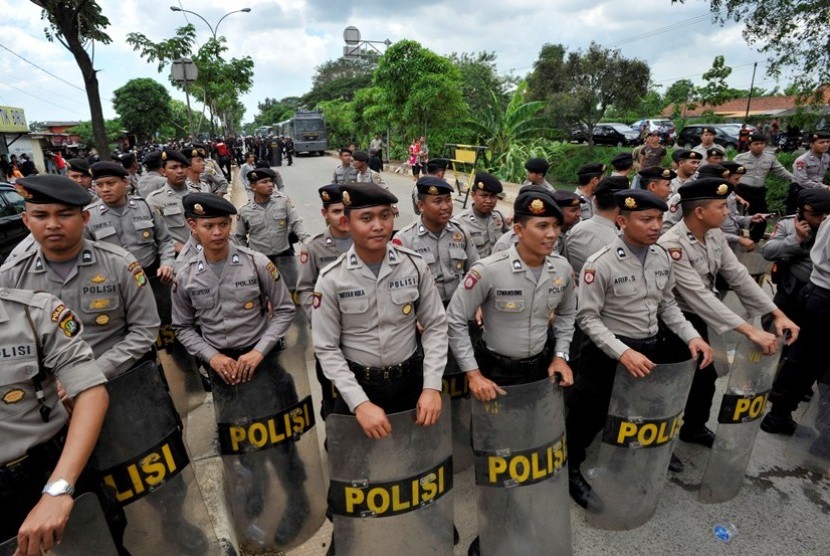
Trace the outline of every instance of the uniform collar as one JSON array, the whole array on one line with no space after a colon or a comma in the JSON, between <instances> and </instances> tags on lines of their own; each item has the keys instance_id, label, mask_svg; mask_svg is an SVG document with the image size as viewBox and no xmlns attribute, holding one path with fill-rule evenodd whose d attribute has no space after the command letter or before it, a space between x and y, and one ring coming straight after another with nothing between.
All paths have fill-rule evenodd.
<instances>
[{"instance_id":1,"label":"uniform collar","mask_svg":"<svg viewBox=\"0 0 830 556\"><path fill-rule=\"evenodd\" d=\"M507 249L511 269L513 273L524 273L527 278L536 284L536 277L531 268L523 261L518 252L516 245L514 244ZM556 269L552 261L549 257L546 257L543 267L549 273L555 273ZM544 282L546 274L543 274L539 283Z\"/></svg>"},{"instance_id":2,"label":"uniform collar","mask_svg":"<svg viewBox=\"0 0 830 556\"><path fill-rule=\"evenodd\" d=\"M617 228L615 222L595 212L592 218L596 223L616 230Z\"/></svg>"},{"instance_id":3,"label":"uniform collar","mask_svg":"<svg viewBox=\"0 0 830 556\"><path fill-rule=\"evenodd\" d=\"M235 243L229 240L229 251L225 263L225 267L230 266L241 266L243 253L240 253ZM196 258L197 260L197 272L200 273L207 271L208 263L206 260L204 250L200 244L195 245L197 252Z\"/></svg>"},{"instance_id":4,"label":"uniform collar","mask_svg":"<svg viewBox=\"0 0 830 556\"><path fill-rule=\"evenodd\" d=\"M83 239L83 244L75 263L75 268L69 274L65 280L58 279L64 283L74 277L77 273L78 267L94 265L97 260L95 253L89 240ZM39 244L34 254L34 262L33 267L28 271L34 273L39 274L47 272L47 261ZM58 277L51 272L52 275Z\"/></svg>"},{"instance_id":5,"label":"uniform collar","mask_svg":"<svg viewBox=\"0 0 830 556\"><path fill-rule=\"evenodd\" d=\"M126 207L132 209L137 208L137 203L135 199L127 195L127 203L120 208ZM111 207L104 202L102 200L99 206L98 204L98 209L100 214L104 214L109 211Z\"/></svg>"},{"instance_id":6,"label":"uniform collar","mask_svg":"<svg viewBox=\"0 0 830 556\"><path fill-rule=\"evenodd\" d=\"M639 263L639 259L637 257L630 249L621 236L619 236L616 241L617 242L611 244L611 249L613 252L616 259L620 261L633 260ZM655 245L650 245L648 248L648 253L653 254L657 252L657 249ZM646 264L648 264L649 259L647 256L646 260Z\"/></svg>"}]
</instances>

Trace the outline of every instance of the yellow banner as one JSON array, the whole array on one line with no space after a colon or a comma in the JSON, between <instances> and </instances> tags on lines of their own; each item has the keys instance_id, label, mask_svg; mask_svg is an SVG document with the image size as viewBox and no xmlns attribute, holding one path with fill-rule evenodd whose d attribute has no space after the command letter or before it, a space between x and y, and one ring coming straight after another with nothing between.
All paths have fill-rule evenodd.
<instances>
[{"instance_id":1,"label":"yellow banner","mask_svg":"<svg viewBox=\"0 0 830 556\"><path fill-rule=\"evenodd\" d=\"M28 132L29 130L26 121L24 109L22 108L6 106L0 106L0 132Z\"/></svg>"}]
</instances>

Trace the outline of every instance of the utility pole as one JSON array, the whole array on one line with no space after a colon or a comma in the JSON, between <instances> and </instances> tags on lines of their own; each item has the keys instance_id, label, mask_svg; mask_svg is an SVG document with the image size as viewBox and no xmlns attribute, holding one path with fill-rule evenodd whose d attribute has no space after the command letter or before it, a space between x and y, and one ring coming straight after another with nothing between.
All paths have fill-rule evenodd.
<instances>
[{"instance_id":1,"label":"utility pole","mask_svg":"<svg viewBox=\"0 0 830 556\"><path fill-rule=\"evenodd\" d=\"M748 119L749 115L752 97L757 66L757 62L755 62L753 66L753 71L752 75L751 84L748 97L746 110L745 119Z\"/></svg>"}]
</instances>

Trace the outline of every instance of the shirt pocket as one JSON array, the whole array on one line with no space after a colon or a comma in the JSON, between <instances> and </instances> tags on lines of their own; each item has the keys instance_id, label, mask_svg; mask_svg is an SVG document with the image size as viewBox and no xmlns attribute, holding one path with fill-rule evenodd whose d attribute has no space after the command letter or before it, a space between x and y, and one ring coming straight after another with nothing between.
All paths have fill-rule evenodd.
<instances>
[{"instance_id":1,"label":"shirt pocket","mask_svg":"<svg viewBox=\"0 0 830 556\"><path fill-rule=\"evenodd\" d=\"M366 313L368 311L369 301L366 297L360 297L356 298L344 299L339 302L341 313L348 315L354 315Z\"/></svg>"},{"instance_id":2,"label":"shirt pocket","mask_svg":"<svg viewBox=\"0 0 830 556\"><path fill-rule=\"evenodd\" d=\"M152 220L141 220L135 221L134 225L136 232L136 243L141 244L149 244L154 243L155 239L154 234L154 224Z\"/></svg>"},{"instance_id":3,"label":"shirt pocket","mask_svg":"<svg viewBox=\"0 0 830 556\"><path fill-rule=\"evenodd\" d=\"M287 224L287 211L284 209L279 209L272 212L270 218L273 222L274 221L278 229L282 229L286 228Z\"/></svg>"},{"instance_id":4,"label":"shirt pocket","mask_svg":"<svg viewBox=\"0 0 830 556\"><path fill-rule=\"evenodd\" d=\"M112 226L104 226L94 231L93 234L95 237L96 241L107 241L113 238L117 234L116 229Z\"/></svg>"},{"instance_id":5,"label":"shirt pocket","mask_svg":"<svg viewBox=\"0 0 830 556\"><path fill-rule=\"evenodd\" d=\"M480 247L486 244L488 238L486 233L479 231L471 232L471 237L473 242L476 247Z\"/></svg>"},{"instance_id":6,"label":"shirt pocket","mask_svg":"<svg viewBox=\"0 0 830 556\"><path fill-rule=\"evenodd\" d=\"M613 286L613 292L615 296L622 297L632 297L636 295L639 284L629 280L624 282L616 283ZM643 296L646 292L642 292Z\"/></svg>"},{"instance_id":7,"label":"shirt pocket","mask_svg":"<svg viewBox=\"0 0 830 556\"><path fill-rule=\"evenodd\" d=\"M36 376L38 372L37 358L30 359L18 360L3 363L3 371L0 375L0 398L2 402L0 406L0 420L6 420L34 410L38 405L32 377ZM47 401L54 398L46 397ZM30 348L34 351L34 345Z\"/></svg>"},{"instance_id":8,"label":"shirt pocket","mask_svg":"<svg viewBox=\"0 0 830 556\"><path fill-rule=\"evenodd\" d=\"M457 248L450 248L449 251L453 271L457 274L462 274L466 272L466 263L468 259L467 252L463 249L455 247Z\"/></svg>"},{"instance_id":9,"label":"shirt pocket","mask_svg":"<svg viewBox=\"0 0 830 556\"><path fill-rule=\"evenodd\" d=\"M418 290L415 288L404 288L400 289L394 290L389 294L391 299L394 304L399 306L414 303L418 298Z\"/></svg>"},{"instance_id":10,"label":"shirt pocket","mask_svg":"<svg viewBox=\"0 0 830 556\"><path fill-rule=\"evenodd\" d=\"M98 294L89 294L81 296L81 309L84 314L96 314L108 313L119 309L121 304L117 285L112 285L115 291ZM105 287L110 284L102 284ZM107 318L107 322L110 320Z\"/></svg>"},{"instance_id":11,"label":"shirt pocket","mask_svg":"<svg viewBox=\"0 0 830 556\"><path fill-rule=\"evenodd\" d=\"M209 309L217 305L217 293L214 289L206 293L198 295L190 295L191 303L194 309L202 311Z\"/></svg>"},{"instance_id":12,"label":"shirt pocket","mask_svg":"<svg viewBox=\"0 0 830 556\"><path fill-rule=\"evenodd\" d=\"M501 312L514 313L519 313L523 311L525 307L524 299L519 297L511 298L510 296L505 298L497 298L495 302L496 309Z\"/></svg>"}]
</instances>

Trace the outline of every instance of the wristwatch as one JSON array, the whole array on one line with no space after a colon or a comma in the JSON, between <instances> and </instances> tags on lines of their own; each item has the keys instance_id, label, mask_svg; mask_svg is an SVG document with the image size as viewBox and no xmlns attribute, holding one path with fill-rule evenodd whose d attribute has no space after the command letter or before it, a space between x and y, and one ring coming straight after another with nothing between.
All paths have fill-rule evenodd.
<instances>
[{"instance_id":1,"label":"wristwatch","mask_svg":"<svg viewBox=\"0 0 830 556\"><path fill-rule=\"evenodd\" d=\"M568 353L564 352L555 352L553 357L558 357L562 359L566 362L569 362L569 357Z\"/></svg>"},{"instance_id":2,"label":"wristwatch","mask_svg":"<svg viewBox=\"0 0 830 556\"><path fill-rule=\"evenodd\" d=\"M46 484L41 492L44 494L49 494L50 496L73 495L75 488L63 479L59 479L57 480Z\"/></svg>"}]
</instances>

